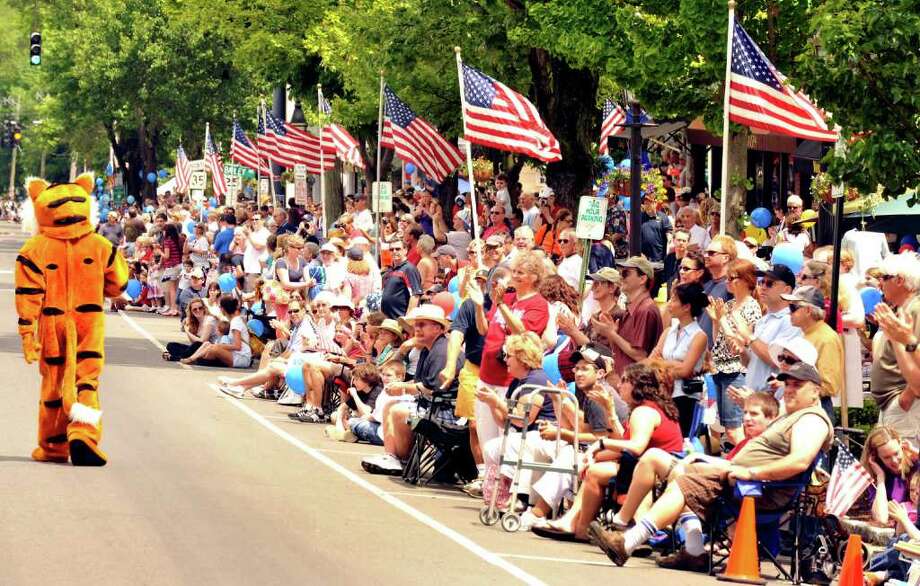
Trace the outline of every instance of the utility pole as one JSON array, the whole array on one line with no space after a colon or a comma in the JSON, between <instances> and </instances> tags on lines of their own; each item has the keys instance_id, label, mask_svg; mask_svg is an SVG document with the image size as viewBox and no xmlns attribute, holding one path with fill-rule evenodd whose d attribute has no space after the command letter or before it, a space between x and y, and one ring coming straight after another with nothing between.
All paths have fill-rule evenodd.
<instances>
[{"instance_id":1,"label":"utility pole","mask_svg":"<svg viewBox=\"0 0 920 586\"><path fill-rule=\"evenodd\" d=\"M12 202L15 198L15 188L16 170L18 145L13 144L11 147L11 156L10 175L8 193L8 197ZM16 115L15 120L18 125L20 114L20 100L17 96L16 105Z\"/></svg>"}]
</instances>

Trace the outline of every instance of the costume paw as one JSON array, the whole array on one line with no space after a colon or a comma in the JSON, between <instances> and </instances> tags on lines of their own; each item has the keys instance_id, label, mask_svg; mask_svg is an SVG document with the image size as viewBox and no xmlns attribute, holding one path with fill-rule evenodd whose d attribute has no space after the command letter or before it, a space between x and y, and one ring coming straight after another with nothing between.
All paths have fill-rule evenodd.
<instances>
[{"instance_id":1,"label":"costume paw","mask_svg":"<svg viewBox=\"0 0 920 586\"><path fill-rule=\"evenodd\" d=\"M58 451L50 451L40 447L38 447L33 450L31 456L35 461L43 462L68 463L69 455L66 449Z\"/></svg>"},{"instance_id":2,"label":"costume paw","mask_svg":"<svg viewBox=\"0 0 920 586\"><path fill-rule=\"evenodd\" d=\"M28 365L40 359L41 352L41 345L35 341L33 334L27 334L22 337L22 347L25 360Z\"/></svg>"},{"instance_id":3,"label":"costume paw","mask_svg":"<svg viewBox=\"0 0 920 586\"><path fill-rule=\"evenodd\" d=\"M104 452L100 450L96 444L90 440L78 437L74 437L69 443L71 463L75 466L104 466L107 462L107 457Z\"/></svg>"}]
</instances>

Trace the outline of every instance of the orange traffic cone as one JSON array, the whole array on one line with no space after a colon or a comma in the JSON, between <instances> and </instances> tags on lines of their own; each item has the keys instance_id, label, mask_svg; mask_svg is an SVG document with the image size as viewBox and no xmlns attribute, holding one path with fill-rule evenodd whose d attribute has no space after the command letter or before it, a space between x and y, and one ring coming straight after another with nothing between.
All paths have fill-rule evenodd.
<instances>
[{"instance_id":1,"label":"orange traffic cone","mask_svg":"<svg viewBox=\"0 0 920 586\"><path fill-rule=\"evenodd\" d=\"M718 580L750 584L764 585L767 581L760 577L754 501L753 497L747 496L743 498L739 516L737 521L732 545L725 572L716 576Z\"/></svg>"},{"instance_id":2,"label":"orange traffic cone","mask_svg":"<svg viewBox=\"0 0 920 586\"><path fill-rule=\"evenodd\" d=\"M861 536L856 534L850 534L839 578L839 586L862 586L864 578L863 573L863 561Z\"/></svg>"}]
</instances>

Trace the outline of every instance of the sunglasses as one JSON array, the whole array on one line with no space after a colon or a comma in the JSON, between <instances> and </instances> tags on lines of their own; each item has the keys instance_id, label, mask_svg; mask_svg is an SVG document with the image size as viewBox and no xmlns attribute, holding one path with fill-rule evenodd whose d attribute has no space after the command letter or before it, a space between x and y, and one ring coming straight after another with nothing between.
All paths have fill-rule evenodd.
<instances>
[{"instance_id":1,"label":"sunglasses","mask_svg":"<svg viewBox=\"0 0 920 586\"><path fill-rule=\"evenodd\" d=\"M764 279L760 281L760 285L764 287L765 288L770 288L774 286L776 282L775 280L765 279Z\"/></svg>"},{"instance_id":2,"label":"sunglasses","mask_svg":"<svg viewBox=\"0 0 920 586\"><path fill-rule=\"evenodd\" d=\"M797 357L782 353L776 358L781 362L789 366L793 366L799 363L801 361Z\"/></svg>"},{"instance_id":3,"label":"sunglasses","mask_svg":"<svg viewBox=\"0 0 920 586\"><path fill-rule=\"evenodd\" d=\"M199 306L191 309L192 312L203 312L204 310L204 308L200 306Z\"/></svg>"},{"instance_id":4,"label":"sunglasses","mask_svg":"<svg viewBox=\"0 0 920 586\"><path fill-rule=\"evenodd\" d=\"M302 309L298 308L289 308L288 311L290 313L301 313L302 311Z\"/></svg>"},{"instance_id":5,"label":"sunglasses","mask_svg":"<svg viewBox=\"0 0 920 586\"><path fill-rule=\"evenodd\" d=\"M503 212L490 211L490 215L501 215L502 213Z\"/></svg>"},{"instance_id":6,"label":"sunglasses","mask_svg":"<svg viewBox=\"0 0 920 586\"><path fill-rule=\"evenodd\" d=\"M708 250L704 252L705 256L710 257L720 254L727 254L727 253L720 251L714 251Z\"/></svg>"},{"instance_id":7,"label":"sunglasses","mask_svg":"<svg viewBox=\"0 0 920 586\"><path fill-rule=\"evenodd\" d=\"M702 270L699 268L697 268L680 265L679 270L681 272L688 272L698 270Z\"/></svg>"},{"instance_id":8,"label":"sunglasses","mask_svg":"<svg viewBox=\"0 0 920 586\"><path fill-rule=\"evenodd\" d=\"M798 311L801 307L802 306L792 304L790 306L789 305L790 313L794 313Z\"/></svg>"},{"instance_id":9,"label":"sunglasses","mask_svg":"<svg viewBox=\"0 0 920 586\"><path fill-rule=\"evenodd\" d=\"M896 275L886 274L884 274L879 276L879 280L883 281L887 281L893 279L897 277Z\"/></svg>"},{"instance_id":10,"label":"sunglasses","mask_svg":"<svg viewBox=\"0 0 920 586\"><path fill-rule=\"evenodd\" d=\"M569 239L560 239L559 238L558 243L562 244L566 244L572 241Z\"/></svg>"}]
</instances>

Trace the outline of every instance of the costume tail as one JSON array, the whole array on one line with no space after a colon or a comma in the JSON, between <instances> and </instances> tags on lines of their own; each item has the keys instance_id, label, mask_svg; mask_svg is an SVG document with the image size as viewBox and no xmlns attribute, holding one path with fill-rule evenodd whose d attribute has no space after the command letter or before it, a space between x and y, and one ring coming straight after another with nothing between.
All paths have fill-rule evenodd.
<instances>
[{"instance_id":1,"label":"costume tail","mask_svg":"<svg viewBox=\"0 0 920 586\"><path fill-rule=\"evenodd\" d=\"M83 404L78 401L76 385L76 372L77 336L76 327L73 322L68 322L65 331L65 349L64 356L70 357L65 363L61 384L63 403L65 407L69 406L68 417L71 421L88 424L97 428L103 412Z\"/></svg>"}]
</instances>

